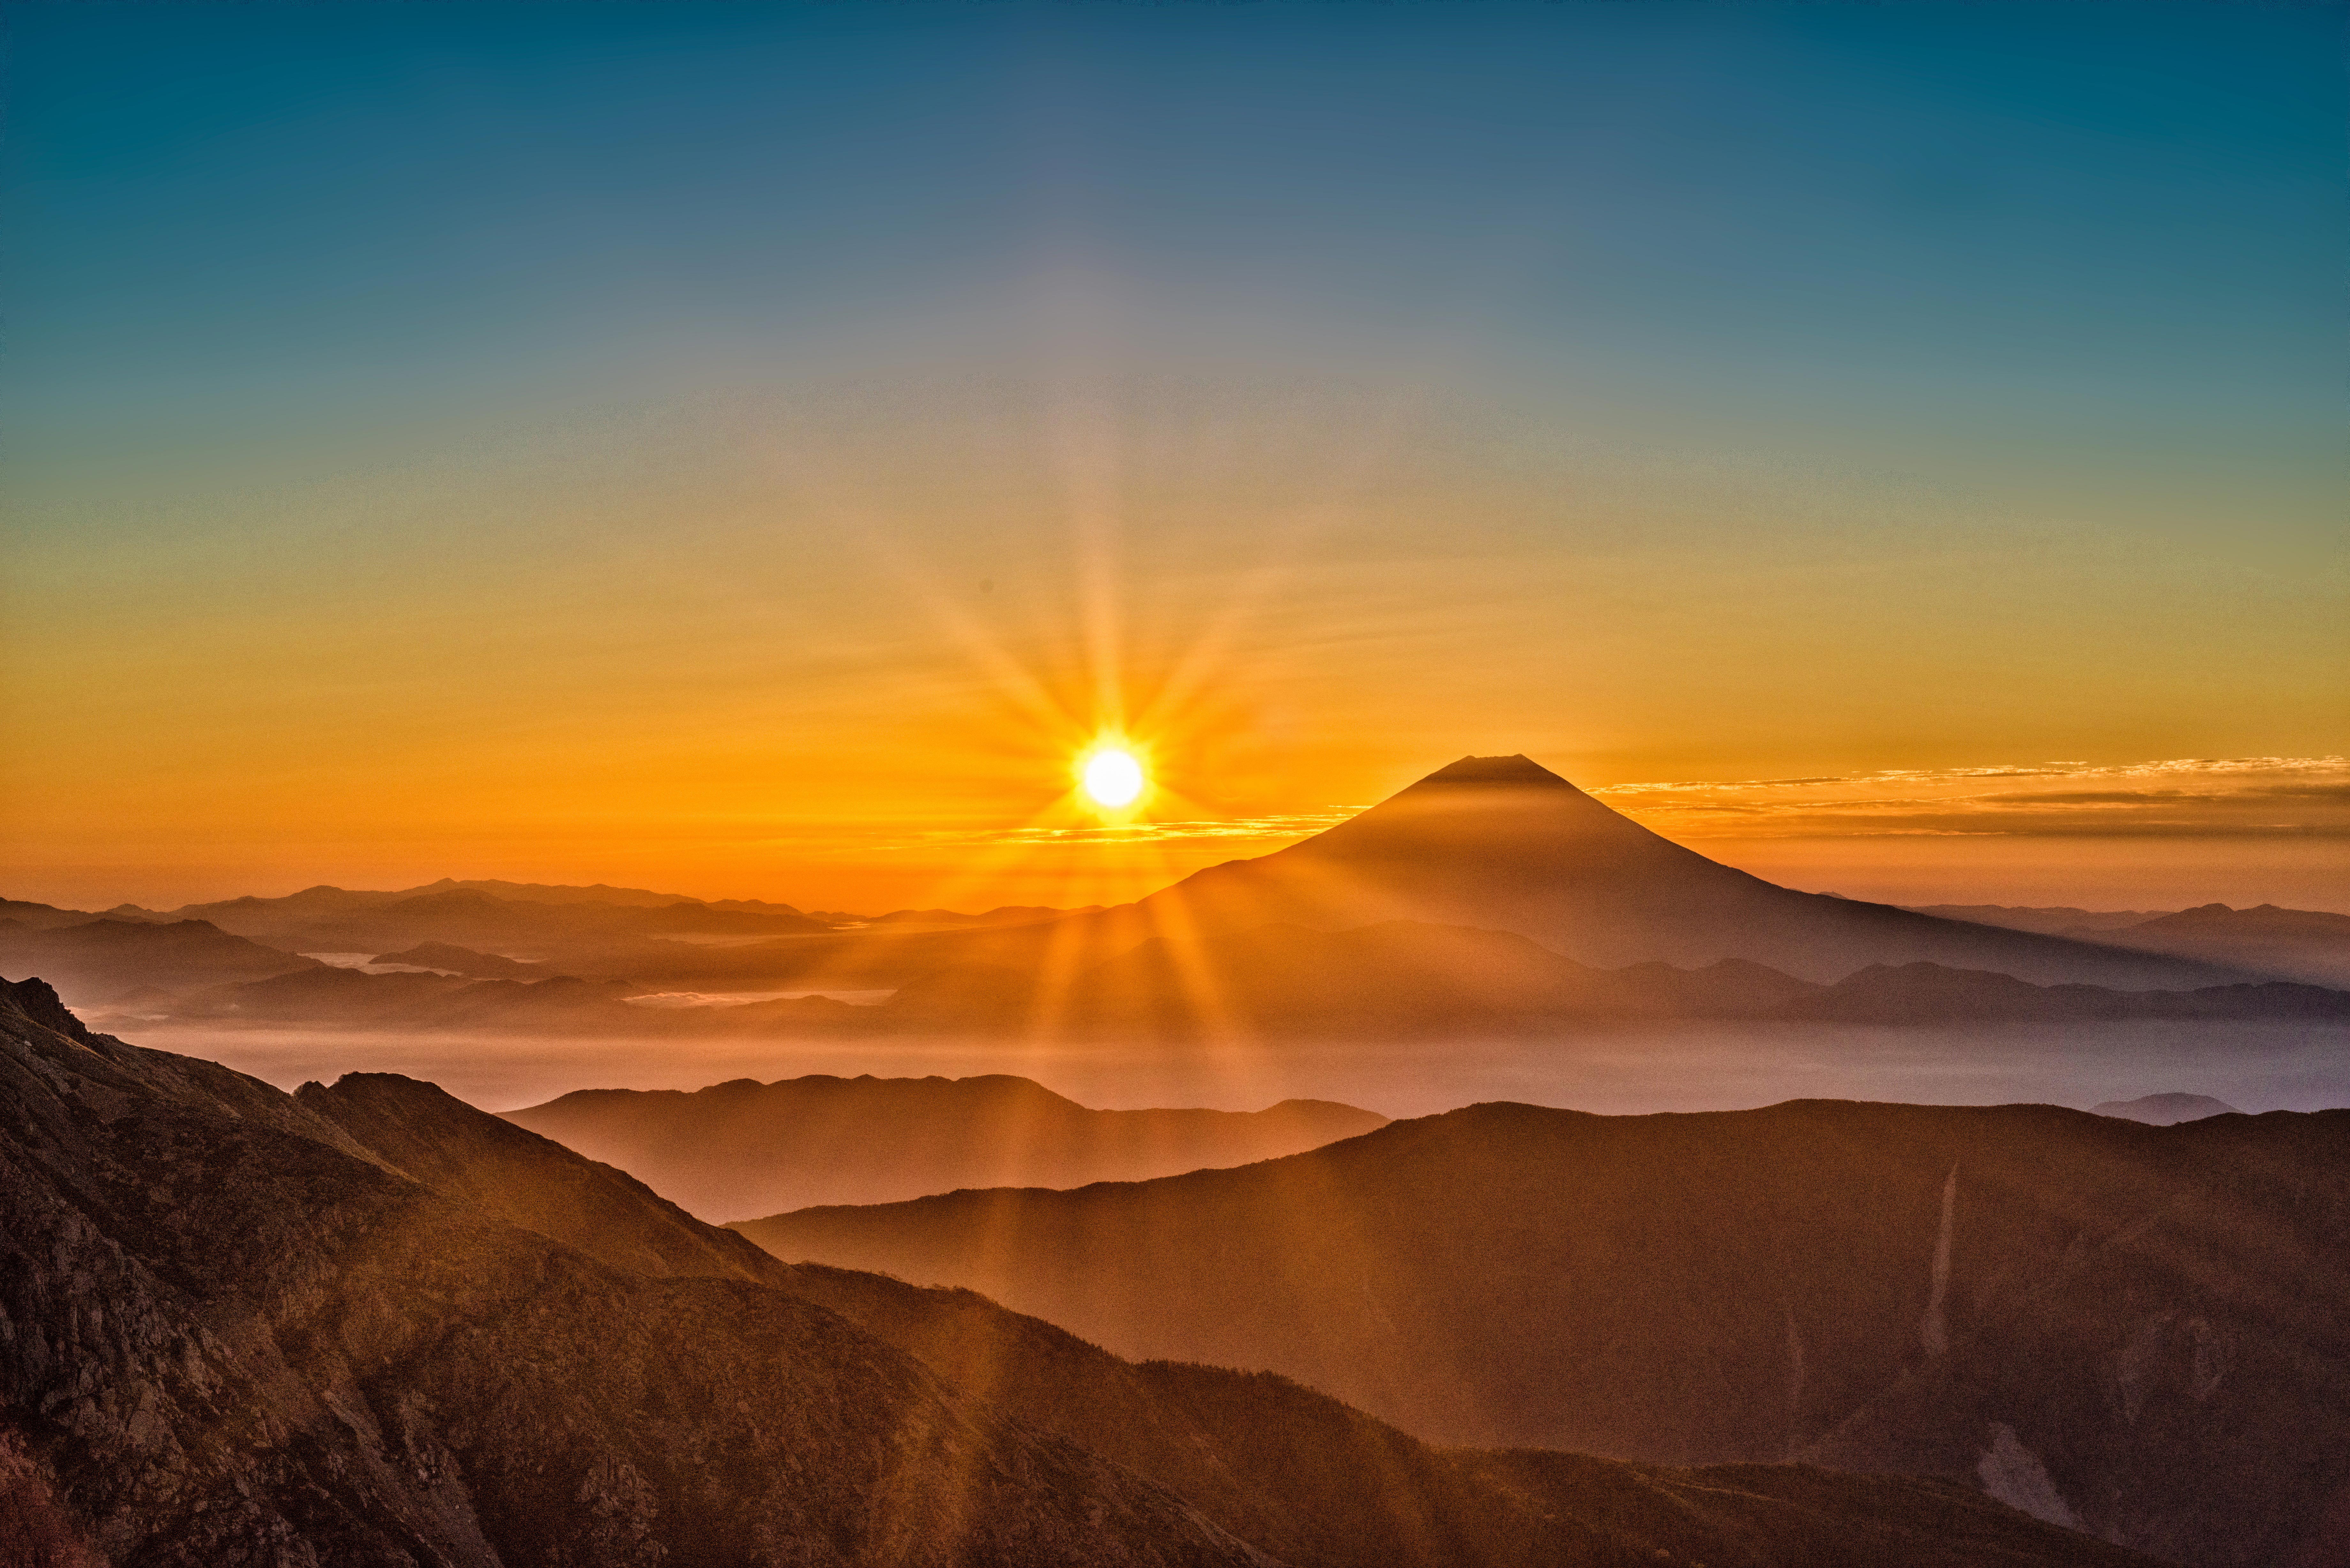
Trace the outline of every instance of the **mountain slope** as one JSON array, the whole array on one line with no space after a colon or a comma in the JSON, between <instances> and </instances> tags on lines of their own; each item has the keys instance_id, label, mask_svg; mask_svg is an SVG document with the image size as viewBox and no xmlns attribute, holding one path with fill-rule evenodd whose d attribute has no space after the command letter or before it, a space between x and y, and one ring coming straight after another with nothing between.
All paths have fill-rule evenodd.
<instances>
[{"instance_id":1,"label":"mountain slope","mask_svg":"<svg viewBox=\"0 0 2350 1568\"><path fill-rule=\"evenodd\" d=\"M2322 985L2350 986L2350 914L2282 909L2268 904L2240 909L2215 903L2165 915L2108 934L2103 940L2136 950L2191 957Z\"/></svg>"},{"instance_id":2,"label":"mountain slope","mask_svg":"<svg viewBox=\"0 0 2350 1568\"><path fill-rule=\"evenodd\" d=\"M1674 1472L1566 1455L1435 1450L1346 1406L1276 1377L1192 1366L1128 1364L1056 1328L965 1292L925 1291L875 1275L783 1264L731 1231L702 1226L626 1175L464 1106L427 1084L369 1074L301 1090L303 1106L500 1219L529 1226L606 1262L667 1272L681 1263L775 1285L836 1311L1033 1428L1066 1438L1178 1493L1220 1526L1300 1568L1520 1568L1677 1562L1825 1568L1988 1563L2093 1565L2137 1559L2044 1526L1961 1489L1904 1478L1869 1479L1782 1466Z\"/></svg>"},{"instance_id":3,"label":"mountain slope","mask_svg":"<svg viewBox=\"0 0 2350 1568\"><path fill-rule=\"evenodd\" d=\"M49 976L64 995L84 1004L109 1002L148 986L174 991L194 987L231 984L322 969L318 961L259 944L198 919L161 924L95 918L85 923L34 929L0 919L0 968L19 972L37 971Z\"/></svg>"},{"instance_id":4,"label":"mountain slope","mask_svg":"<svg viewBox=\"0 0 2350 1568\"><path fill-rule=\"evenodd\" d=\"M230 1073L87 1034L29 982L0 998L0 1299L12 1332L0 1354L0 1407L39 1474L107 1561L144 1564L320 1562L346 1565L939 1563L1247 1563L1258 1557L1169 1494L1069 1446L1012 1425L835 1314L745 1278L621 1272L539 1234L487 1218L400 1174L290 1097Z\"/></svg>"},{"instance_id":5,"label":"mountain slope","mask_svg":"<svg viewBox=\"0 0 2350 1568\"><path fill-rule=\"evenodd\" d=\"M1920 1471L1970 1483L2179 1561L2250 1565L2324 1561L2328 1513L2350 1498L2350 1344L2338 1306L2350 1289L2350 1113L2238 1116L2159 1128L2047 1107L1949 1108L1798 1102L1763 1111L1615 1118L1495 1104L1420 1120L1264 1165L1065 1192L998 1189L864 1210L814 1210L737 1227L777 1255L975 1289L1123 1353L1278 1370L1436 1440L1545 1446L1673 1463L1817 1457L1840 1468Z\"/></svg>"},{"instance_id":6,"label":"mountain slope","mask_svg":"<svg viewBox=\"0 0 2350 1568\"><path fill-rule=\"evenodd\" d=\"M504 1568L773 1568L776 1564L1291 1563L1294 1568L1625 1568L1664 1561L1757 1568L1860 1568L1894 1560L1941 1568L2145 1568L2146 1563L1947 1486L1797 1469L1665 1473L1556 1454L1443 1454L1294 1385L1200 1367L1133 1367L1034 1319L887 1281L784 1266L730 1233L699 1224L629 1178L408 1079L369 1075L287 1096L220 1068L90 1035L36 981L0 990L0 1549L53 1568L95 1564L498 1564ZM856 1311L907 1327L916 1354L851 1323ZM1236 1540L1224 1520L1283 1544L1278 1558ZM1196 1504L1165 1483L1197 1483Z\"/></svg>"},{"instance_id":7,"label":"mountain slope","mask_svg":"<svg viewBox=\"0 0 2350 1568\"><path fill-rule=\"evenodd\" d=\"M2245 977L2205 963L2120 951L2086 942L1939 919L1887 906L1788 890L1715 862L1639 826L1523 756L1461 759L1348 821L1268 857L1211 867L1140 902L1128 918L1155 934L1242 929L1283 921L1333 930L1399 919L1513 931L1583 963L1613 968L1651 960L1684 966L1741 958L1813 981L1833 981L1867 964L1926 961L2005 972L2027 980L2136 987L2202 985Z\"/></svg>"},{"instance_id":8,"label":"mountain slope","mask_svg":"<svg viewBox=\"0 0 2350 1568\"><path fill-rule=\"evenodd\" d=\"M906 1079L815 1075L767 1084L740 1080L694 1091L584 1090L503 1116L588 1157L623 1168L690 1211L716 1220L824 1203L887 1201L961 1188L1018 1185L1073 1187L1094 1181L1133 1179L1276 1158L1374 1129L1388 1118L1329 1102L1293 1100L1253 1113L1205 1110L1097 1110L1079 1106L1026 1079L1008 1076Z\"/></svg>"}]
</instances>

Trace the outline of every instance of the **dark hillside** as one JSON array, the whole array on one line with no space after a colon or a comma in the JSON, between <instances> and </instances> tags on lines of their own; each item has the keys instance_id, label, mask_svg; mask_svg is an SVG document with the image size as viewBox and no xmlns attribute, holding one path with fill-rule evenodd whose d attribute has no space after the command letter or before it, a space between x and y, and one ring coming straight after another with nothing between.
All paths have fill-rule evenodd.
<instances>
[{"instance_id":1,"label":"dark hillside","mask_svg":"<svg viewBox=\"0 0 2350 1568\"><path fill-rule=\"evenodd\" d=\"M1567 1449L1677 1464L1815 1458L1841 1468L1939 1474L2184 1562L2265 1565L2315 1548L2350 1476L2350 1115L2230 1116L2163 1128L2043 1106L1958 1108L1802 1102L1751 1112L1619 1118L1495 1104L1390 1127L1328 1148L1249 1168L1065 1191L973 1191L865 1210L812 1210L738 1227L779 1255L974 1289L1128 1355L1280 1371L1437 1441ZM2274 1444L2282 1431L2311 1438L2283 1463Z\"/></svg>"}]
</instances>

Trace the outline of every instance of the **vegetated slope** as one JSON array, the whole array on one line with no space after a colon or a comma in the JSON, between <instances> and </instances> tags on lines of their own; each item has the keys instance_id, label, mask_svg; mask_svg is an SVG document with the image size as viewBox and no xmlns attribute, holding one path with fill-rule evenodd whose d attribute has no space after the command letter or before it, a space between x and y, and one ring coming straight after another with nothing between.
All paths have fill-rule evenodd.
<instances>
[{"instance_id":1,"label":"vegetated slope","mask_svg":"<svg viewBox=\"0 0 2350 1568\"><path fill-rule=\"evenodd\" d=\"M265 946L195 919L161 924L99 918L83 923L35 928L0 919L0 972L36 971L50 976L60 993L85 1005L111 1002L133 992L151 988L166 991L234 983L324 968L317 961Z\"/></svg>"},{"instance_id":2,"label":"vegetated slope","mask_svg":"<svg viewBox=\"0 0 2350 1568\"><path fill-rule=\"evenodd\" d=\"M2122 951L2097 944L1944 919L1887 906L1794 891L1720 864L1643 828L1523 756L1461 759L1352 819L1274 855L1206 869L1143 901L1128 915L1158 934L1246 929L1279 920L1334 929L1399 919L1514 931L1581 962L1611 968L1652 960L1687 966L1742 958L1812 981L1833 981L1868 964L1925 961L2003 972L2036 981L2070 981L2125 987L2191 986L2244 978L2203 963Z\"/></svg>"},{"instance_id":3,"label":"vegetated slope","mask_svg":"<svg viewBox=\"0 0 2350 1568\"><path fill-rule=\"evenodd\" d=\"M1281 1371L1434 1440L1560 1448L1676 1463L1814 1457L1844 1468L1941 1474L2181 1562L2252 1565L2337 1561L2350 1478L2350 1113L2229 1116L2163 1128L2043 1106L1928 1107L1800 1102L1752 1112L1617 1118L1495 1104L1423 1119L1261 1166L1068 1191L974 1191L866 1210L814 1210L737 1227L779 1255L974 1289L1127 1354Z\"/></svg>"},{"instance_id":4,"label":"vegetated slope","mask_svg":"<svg viewBox=\"0 0 2350 1568\"><path fill-rule=\"evenodd\" d=\"M807 1076L764 1085L742 1079L694 1091L584 1090L504 1115L506 1119L628 1171L692 1213L720 1220L823 1203L870 1203L965 1188L1009 1185L1069 1187L1104 1179L1137 1179L1209 1167L1240 1165L1311 1148L1384 1126L1385 1116L1326 1101L1289 1100L1255 1113L1195 1109L1098 1110L1082 1106L1025 1078L997 1075L960 1079Z\"/></svg>"},{"instance_id":5,"label":"vegetated slope","mask_svg":"<svg viewBox=\"0 0 2350 1568\"><path fill-rule=\"evenodd\" d=\"M1831 1565L2135 1562L1948 1484L1844 1476L1789 1466L1679 1472L1555 1454L1440 1451L1279 1376L1166 1364L1134 1366L1045 1323L1016 1314L970 1293L921 1290L881 1276L783 1264L732 1232L699 1224L626 1175L464 1106L430 1085L393 1075L359 1075L299 1091L301 1104L443 1191L622 1267L733 1271L827 1305L1032 1427L1066 1438L1177 1491L1213 1521L1287 1563L1326 1568L1679 1563Z\"/></svg>"},{"instance_id":6,"label":"vegetated slope","mask_svg":"<svg viewBox=\"0 0 2350 1568\"><path fill-rule=\"evenodd\" d=\"M743 1276L619 1269L421 1186L280 1092L220 1069L83 1033L35 981L0 994L0 1297L11 1332L0 1350L0 1407L28 1458L28 1485L60 1501L99 1556L119 1564L333 1563L338 1568L423 1564L1242 1563L1258 1559L1161 1489L1006 1421L836 1314Z\"/></svg>"}]
</instances>

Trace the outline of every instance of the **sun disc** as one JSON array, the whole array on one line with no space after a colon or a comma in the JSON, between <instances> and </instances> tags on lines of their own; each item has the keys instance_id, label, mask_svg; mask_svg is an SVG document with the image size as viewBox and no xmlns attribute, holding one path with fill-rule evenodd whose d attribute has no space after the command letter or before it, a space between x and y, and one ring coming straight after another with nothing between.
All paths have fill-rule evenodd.
<instances>
[{"instance_id":1,"label":"sun disc","mask_svg":"<svg viewBox=\"0 0 2350 1568\"><path fill-rule=\"evenodd\" d=\"M1131 804L1142 792L1146 775L1140 763L1130 753L1119 749L1106 749L1094 753L1085 763L1081 780L1086 792L1097 804L1114 809Z\"/></svg>"}]
</instances>

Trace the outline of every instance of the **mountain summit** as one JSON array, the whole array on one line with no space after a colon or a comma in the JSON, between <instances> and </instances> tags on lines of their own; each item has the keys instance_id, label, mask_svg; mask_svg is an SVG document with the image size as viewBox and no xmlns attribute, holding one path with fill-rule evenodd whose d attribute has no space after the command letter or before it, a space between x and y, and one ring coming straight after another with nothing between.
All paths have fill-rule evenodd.
<instances>
[{"instance_id":1,"label":"mountain summit","mask_svg":"<svg viewBox=\"0 0 2350 1568\"><path fill-rule=\"evenodd\" d=\"M1402 919L1515 932L1584 963L1612 968L1653 960L1683 965L1746 959L1814 981L1834 981L1867 965L1925 961L2007 973L2037 982L2084 982L2133 988L2207 984L2242 977L2204 963L1929 916L1879 904L1792 890L1707 858L1631 821L1528 757L1461 757L1348 821L1271 856L1210 867L1139 904L1159 929L1244 929L1282 922L1335 930Z\"/></svg>"}]
</instances>

